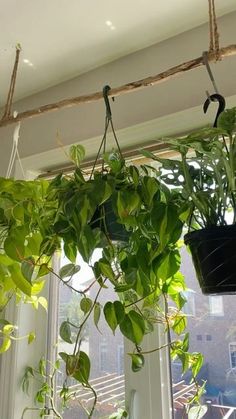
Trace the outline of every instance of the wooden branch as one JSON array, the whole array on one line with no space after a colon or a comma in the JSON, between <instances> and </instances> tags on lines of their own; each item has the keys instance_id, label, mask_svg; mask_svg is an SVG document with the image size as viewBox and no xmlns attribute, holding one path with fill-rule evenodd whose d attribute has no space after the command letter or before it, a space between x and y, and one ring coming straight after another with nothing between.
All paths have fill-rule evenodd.
<instances>
[{"instance_id":1,"label":"wooden branch","mask_svg":"<svg viewBox=\"0 0 236 419\"><path fill-rule=\"evenodd\" d=\"M204 65L202 55L200 57L173 67L157 75L149 77L136 81L114 88L109 91L109 96L115 97L120 95L137 91L145 87L156 85L176 76ZM86 103L96 102L103 99L103 92L97 92L87 95L85 95L72 98L64 99L58 102L45 105L38 108L19 113L15 119L12 115L0 121L0 127L6 126L22 120L31 118L42 115L42 114ZM219 52L222 59L226 57L236 55L236 44L234 44L229 46L221 48ZM208 61L215 61L216 57L214 52L208 52Z\"/></svg>"}]
</instances>

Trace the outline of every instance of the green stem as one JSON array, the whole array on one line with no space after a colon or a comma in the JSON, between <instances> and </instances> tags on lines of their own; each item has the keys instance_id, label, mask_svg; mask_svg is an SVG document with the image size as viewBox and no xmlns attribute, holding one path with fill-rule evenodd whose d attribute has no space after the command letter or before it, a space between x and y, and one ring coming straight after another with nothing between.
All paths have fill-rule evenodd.
<instances>
[{"instance_id":1,"label":"green stem","mask_svg":"<svg viewBox=\"0 0 236 419\"><path fill-rule=\"evenodd\" d=\"M74 355L76 354L79 341L80 336L82 332L84 326L91 314L94 308L100 293L102 289L102 287L101 285L96 295L93 303L88 313L85 318L81 324L78 332L76 338L73 354Z\"/></svg>"}]
</instances>

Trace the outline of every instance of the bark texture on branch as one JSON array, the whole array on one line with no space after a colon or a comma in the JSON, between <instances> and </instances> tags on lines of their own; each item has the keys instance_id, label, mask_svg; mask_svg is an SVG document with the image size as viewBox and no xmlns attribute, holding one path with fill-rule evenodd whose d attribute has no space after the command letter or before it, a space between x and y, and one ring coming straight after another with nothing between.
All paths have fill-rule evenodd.
<instances>
[{"instance_id":1,"label":"bark texture on branch","mask_svg":"<svg viewBox=\"0 0 236 419\"><path fill-rule=\"evenodd\" d=\"M137 91L145 87L152 86L158 84L176 76L204 65L203 57L201 56L197 58L173 67L154 76L152 76L114 88L109 91L109 96L116 97L120 95ZM96 102L104 98L102 91L86 95L84 95L72 98L64 99L58 102L45 105L19 113L16 118L12 116L5 118L0 121L0 127L6 126L22 120L31 118L42 115L42 114L86 103ZM219 51L220 56L222 59L229 56L236 55L236 44L221 48ZM208 61L215 61L216 57L214 52L208 52Z\"/></svg>"}]
</instances>

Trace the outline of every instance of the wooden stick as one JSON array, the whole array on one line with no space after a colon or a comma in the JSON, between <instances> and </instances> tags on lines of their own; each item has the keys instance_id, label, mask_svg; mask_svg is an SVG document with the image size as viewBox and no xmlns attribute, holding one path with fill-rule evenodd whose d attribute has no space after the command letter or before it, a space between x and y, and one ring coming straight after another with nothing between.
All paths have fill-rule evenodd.
<instances>
[{"instance_id":1,"label":"wooden stick","mask_svg":"<svg viewBox=\"0 0 236 419\"><path fill-rule=\"evenodd\" d=\"M204 65L202 56L176 66L154 76L152 76L136 81L114 88L109 91L109 96L114 97L139 90L145 87L156 85L176 76ZM0 127L6 126L22 120L31 118L42 115L42 114L86 103L96 102L103 99L103 92L97 92L87 95L85 95L72 98L64 99L58 102L49 104L30 110L19 113L15 119L12 115L0 121ZM221 58L236 55L236 44L221 48L219 51ZM215 61L216 57L214 52L208 52L208 61Z\"/></svg>"}]
</instances>

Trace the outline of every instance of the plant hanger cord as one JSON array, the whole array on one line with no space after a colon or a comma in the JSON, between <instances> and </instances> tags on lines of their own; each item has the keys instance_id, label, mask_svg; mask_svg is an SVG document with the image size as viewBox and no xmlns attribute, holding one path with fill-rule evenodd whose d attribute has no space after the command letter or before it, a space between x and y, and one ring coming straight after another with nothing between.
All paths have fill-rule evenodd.
<instances>
[{"instance_id":1,"label":"plant hanger cord","mask_svg":"<svg viewBox=\"0 0 236 419\"><path fill-rule=\"evenodd\" d=\"M117 148L120 155L123 160L123 158L121 150L115 131L112 119L112 114L110 105L108 95L109 90L111 90L111 86L105 85L103 89L103 96L105 104L106 109L105 124L104 134L97 153L92 169L90 177L91 178L93 174L99 157L102 149L103 147L103 153L104 155L106 151L107 139L107 132L110 124ZM102 171L104 171L104 159L102 159Z\"/></svg>"},{"instance_id":2,"label":"plant hanger cord","mask_svg":"<svg viewBox=\"0 0 236 419\"><path fill-rule=\"evenodd\" d=\"M19 165L23 176L23 179L25 179L25 174L20 157L18 148L18 144L19 142L21 122L19 121L16 126L14 130L13 136L13 140L11 153L7 170L6 174L6 178L10 178L11 176L15 161L16 161L16 158L18 158ZM17 116L17 112L15 110L14 114L15 118Z\"/></svg>"},{"instance_id":3,"label":"plant hanger cord","mask_svg":"<svg viewBox=\"0 0 236 419\"><path fill-rule=\"evenodd\" d=\"M209 36L210 38L209 51L204 51L202 55L202 61L205 66L210 79L214 89L214 92L211 96L207 90L206 92L207 98L203 106L204 113L206 113L209 106L211 102L218 102L219 106L218 109L213 126L213 127L217 127L217 123L219 115L224 111L225 107L225 98L220 94L218 89L212 72L209 63L208 57L209 53L213 53L215 56L215 60L217 61L221 59L220 53L219 42L219 34L217 24L215 8L215 4L214 0L208 0L209 8Z\"/></svg>"},{"instance_id":4,"label":"plant hanger cord","mask_svg":"<svg viewBox=\"0 0 236 419\"><path fill-rule=\"evenodd\" d=\"M219 39L219 35L216 17L215 6L215 0L208 0L209 6L209 27L210 37L209 52L212 53L214 52L216 61L220 60L220 56Z\"/></svg>"},{"instance_id":5,"label":"plant hanger cord","mask_svg":"<svg viewBox=\"0 0 236 419\"><path fill-rule=\"evenodd\" d=\"M9 88L7 99L4 112L2 119L3 120L9 118L11 114L11 111L14 93L16 81L18 65L19 64L19 60L21 49L21 48L20 44L17 44L16 47L16 52L14 65Z\"/></svg>"}]
</instances>

